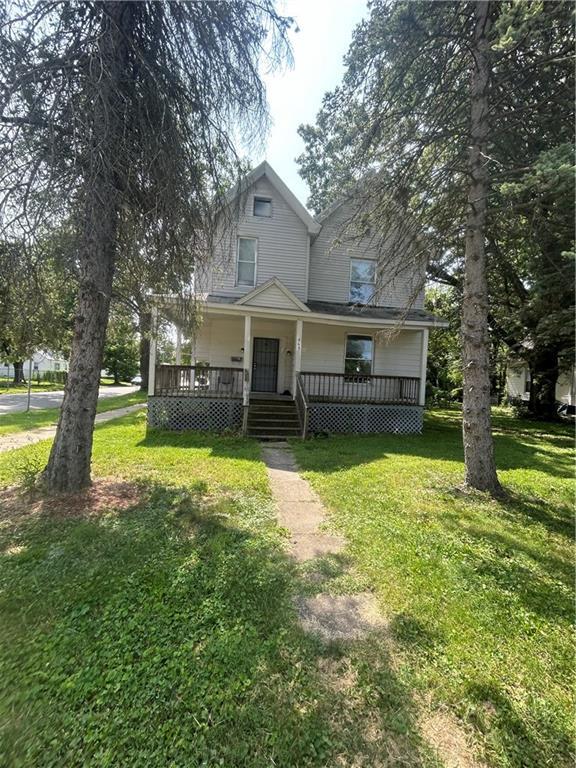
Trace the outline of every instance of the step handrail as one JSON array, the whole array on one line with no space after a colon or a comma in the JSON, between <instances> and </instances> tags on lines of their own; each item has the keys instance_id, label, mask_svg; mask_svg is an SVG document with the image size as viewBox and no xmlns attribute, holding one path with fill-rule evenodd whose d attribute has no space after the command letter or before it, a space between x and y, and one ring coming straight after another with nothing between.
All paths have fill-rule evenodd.
<instances>
[{"instance_id":1,"label":"step handrail","mask_svg":"<svg viewBox=\"0 0 576 768\"><path fill-rule=\"evenodd\" d=\"M295 402L302 431L301 435L302 439L306 439L308 430L308 411L309 407L308 400L300 373L298 373L296 377L296 383Z\"/></svg>"}]
</instances>

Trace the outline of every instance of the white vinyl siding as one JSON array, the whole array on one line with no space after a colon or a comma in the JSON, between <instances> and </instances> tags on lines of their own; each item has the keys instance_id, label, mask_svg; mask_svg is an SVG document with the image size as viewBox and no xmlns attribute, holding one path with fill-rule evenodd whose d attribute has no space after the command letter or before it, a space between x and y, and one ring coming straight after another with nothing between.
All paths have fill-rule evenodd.
<instances>
[{"instance_id":1,"label":"white vinyl siding","mask_svg":"<svg viewBox=\"0 0 576 768\"><path fill-rule=\"evenodd\" d=\"M350 281L351 259L376 259L378 263L377 293L372 303L380 306L405 307L414 293L418 294L412 307L422 309L424 298L421 288L422 274L416 274L413 263L397 264L394 260L394 237L390 237L390 253L379 256L368 239L361 240L343 235L343 228L351 212L351 204L343 204L322 222L322 230L310 246L309 300L343 303L350 302Z\"/></svg>"},{"instance_id":2,"label":"white vinyl siding","mask_svg":"<svg viewBox=\"0 0 576 768\"><path fill-rule=\"evenodd\" d=\"M275 285L271 285L246 302L245 301L244 306L254 306L295 310L300 310L285 292Z\"/></svg>"},{"instance_id":3,"label":"white vinyl siding","mask_svg":"<svg viewBox=\"0 0 576 768\"><path fill-rule=\"evenodd\" d=\"M419 377L421 365L421 331L394 330L391 334L385 331L375 332L371 330L304 322L302 340L302 371L332 373L345 373L345 363L346 341L348 334L372 336L374 342L372 374L377 375Z\"/></svg>"},{"instance_id":4,"label":"white vinyl siding","mask_svg":"<svg viewBox=\"0 0 576 768\"><path fill-rule=\"evenodd\" d=\"M243 207L232 237L225 234L215 246L210 280L204 280L203 285L209 285L209 292L219 295L240 297L251 290L251 286L237 285L235 255L237 237L256 238L258 242L256 285L261 285L275 276L302 301L307 301L307 280L309 237L308 230L302 221L265 177L261 177L243 197ZM253 216L254 196L272 200L272 216Z\"/></svg>"}]
</instances>

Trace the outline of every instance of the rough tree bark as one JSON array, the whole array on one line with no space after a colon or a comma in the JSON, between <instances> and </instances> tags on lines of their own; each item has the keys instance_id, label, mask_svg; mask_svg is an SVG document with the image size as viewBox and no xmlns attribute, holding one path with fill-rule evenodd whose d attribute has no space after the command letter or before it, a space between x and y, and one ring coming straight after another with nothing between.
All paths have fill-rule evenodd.
<instances>
[{"instance_id":1,"label":"rough tree bark","mask_svg":"<svg viewBox=\"0 0 576 768\"><path fill-rule=\"evenodd\" d=\"M27 383L25 378L24 369L24 361L13 362L14 371L13 384L23 384Z\"/></svg>"},{"instance_id":2,"label":"rough tree bark","mask_svg":"<svg viewBox=\"0 0 576 768\"><path fill-rule=\"evenodd\" d=\"M122 131L121 87L127 64L132 8L130 2L107 2L100 5L102 16L102 32L92 67L96 79L91 131L93 139L84 189L84 212L79 252L80 282L68 377L56 435L44 476L45 485L52 491L75 491L90 485L90 465L93 433L105 337L108 320L115 262L120 199L118 178L113 166L119 156Z\"/></svg>"},{"instance_id":3,"label":"rough tree bark","mask_svg":"<svg viewBox=\"0 0 576 768\"><path fill-rule=\"evenodd\" d=\"M488 92L490 71L489 54L490 2L476 1L475 6L475 25L472 49L474 58L470 83L471 119L470 124L471 138L469 154L470 176L466 230L462 318L463 390L463 436L465 463L465 481L467 486L496 495L502 493L496 471L491 427L489 361L490 348L488 328L488 290L486 272L485 227L489 185L486 148L489 133Z\"/></svg>"},{"instance_id":4,"label":"rough tree bark","mask_svg":"<svg viewBox=\"0 0 576 768\"><path fill-rule=\"evenodd\" d=\"M150 312L145 311L141 311L139 315L139 330L140 336L139 353L141 382L140 389L142 391L147 392L148 388L149 361L150 357L150 336L152 325L152 317Z\"/></svg>"}]
</instances>

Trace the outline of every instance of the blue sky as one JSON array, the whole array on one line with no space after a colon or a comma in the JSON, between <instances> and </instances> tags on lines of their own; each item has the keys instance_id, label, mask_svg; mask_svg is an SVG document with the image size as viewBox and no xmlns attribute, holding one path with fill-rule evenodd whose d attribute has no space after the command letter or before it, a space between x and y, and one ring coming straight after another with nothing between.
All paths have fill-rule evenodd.
<instances>
[{"instance_id":1,"label":"blue sky","mask_svg":"<svg viewBox=\"0 0 576 768\"><path fill-rule=\"evenodd\" d=\"M300 178L295 158L303 151L304 145L297 133L298 126L303 123L313 123L325 92L335 87L340 81L344 71L342 60L349 47L353 29L366 15L366 0L285 0L278 4L278 10L285 15L294 16L300 32L291 34L294 58L294 65L292 69L265 76L272 122L266 145L261 152L253 152L251 160L256 164L266 158L280 176L301 201L305 205L309 193L306 183Z\"/></svg>"}]
</instances>

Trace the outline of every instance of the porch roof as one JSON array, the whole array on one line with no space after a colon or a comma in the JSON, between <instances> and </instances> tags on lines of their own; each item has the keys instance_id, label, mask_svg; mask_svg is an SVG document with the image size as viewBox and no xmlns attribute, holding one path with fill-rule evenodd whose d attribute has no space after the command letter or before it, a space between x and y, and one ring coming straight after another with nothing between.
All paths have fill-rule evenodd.
<instances>
[{"instance_id":1,"label":"porch roof","mask_svg":"<svg viewBox=\"0 0 576 768\"><path fill-rule=\"evenodd\" d=\"M370 306L313 301L304 302L310 314L302 315L302 319L306 321L312 321L319 316L323 316L327 319L331 318L341 322L345 319L349 319L357 323L365 321L372 325L380 321L387 321L386 324L401 323L444 328L449 326L447 321L422 309L407 309L392 307ZM205 297L207 309L216 305L227 305L239 309L262 311L266 308L255 307L247 305L239 305L237 297L216 295L210 294ZM282 314L288 314L287 310L277 310ZM289 314L294 315L291 310ZM267 312L271 311L268 307Z\"/></svg>"}]
</instances>

